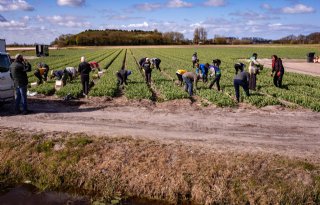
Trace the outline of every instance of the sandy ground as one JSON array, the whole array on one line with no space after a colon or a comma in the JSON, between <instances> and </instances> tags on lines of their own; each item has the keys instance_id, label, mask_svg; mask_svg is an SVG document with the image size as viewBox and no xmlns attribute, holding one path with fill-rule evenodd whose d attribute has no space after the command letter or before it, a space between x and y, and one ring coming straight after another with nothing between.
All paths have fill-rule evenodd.
<instances>
[{"instance_id":1,"label":"sandy ground","mask_svg":"<svg viewBox=\"0 0 320 205\"><path fill-rule=\"evenodd\" d=\"M320 63L307 63L306 60L298 59L281 59L283 60L283 64L286 72L293 72L298 73L311 75L316 76L320 76ZM272 63L271 59L258 59L261 64L265 64L263 65L270 68L272 67Z\"/></svg>"},{"instance_id":2,"label":"sandy ground","mask_svg":"<svg viewBox=\"0 0 320 205\"><path fill-rule=\"evenodd\" d=\"M259 110L248 108L244 105L240 105L240 108L227 108L201 107L195 103L191 105L189 100L176 101L154 105L150 102L127 102L123 100L115 100L111 101L99 99L95 99L82 103L78 101L68 103L43 99L30 99L30 108L35 112L26 116L20 115L13 115L8 104L2 107L0 113L0 127L18 128L48 132L61 131L75 133L84 132L90 135L109 136L132 136L138 138L144 138L171 143L185 143L189 145L203 146L220 151L258 152L275 153L291 157L300 157L320 161L319 151L320 147L320 113L303 110L297 111L288 110L282 107L266 107Z\"/></svg>"}]
</instances>

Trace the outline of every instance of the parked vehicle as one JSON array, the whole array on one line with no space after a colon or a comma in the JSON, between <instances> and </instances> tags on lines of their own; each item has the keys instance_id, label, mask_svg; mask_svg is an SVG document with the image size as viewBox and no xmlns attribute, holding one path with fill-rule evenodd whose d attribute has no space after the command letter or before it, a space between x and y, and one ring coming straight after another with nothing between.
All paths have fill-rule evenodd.
<instances>
[{"instance_id":1,"label":"parked vehicle","mask_svg":"<svg viewBox=\"0 0 320 205\"><path fill-rule=\"evenodd\" d=\"M9 55L6 53L0 52L0 105L5 104L3 103L11 102L14 98L14 84L11 76L10 69L10 67L9 69L11 63Z\"/></svg>"},{"instance_id":2,"label":"parked vehicle","mask_svg":"<svg viewBox=\"0 0 320 205\"><path fill-rule=\"evenodd\" d=\"M6 51L6 44L5 39L0 39L0 52L1 52L5 53Z\"/></svg>"}]
</instances>

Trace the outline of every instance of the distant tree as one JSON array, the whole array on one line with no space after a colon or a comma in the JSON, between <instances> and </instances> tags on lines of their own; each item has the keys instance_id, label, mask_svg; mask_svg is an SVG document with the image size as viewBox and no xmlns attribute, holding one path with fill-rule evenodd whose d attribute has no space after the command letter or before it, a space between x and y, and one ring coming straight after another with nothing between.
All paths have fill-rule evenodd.
<instances>
[{"instance_id":1,"label":"distant tree","mask_svg":"<svg viewBox=\"0 0 320 205\"><path fill-rule=\"evenodd\" d=\"M194 32L193 41L194 44L199 44L200 40L200 33L199 28L195 28Z\"/></svg>"}]
</instances>

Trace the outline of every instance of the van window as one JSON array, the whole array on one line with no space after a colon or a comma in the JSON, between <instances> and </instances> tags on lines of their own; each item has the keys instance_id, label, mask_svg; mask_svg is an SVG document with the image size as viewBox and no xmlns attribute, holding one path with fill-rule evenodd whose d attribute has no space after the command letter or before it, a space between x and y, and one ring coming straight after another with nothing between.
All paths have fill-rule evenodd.
<instances>
[{"instance_id":1,"label":"van window","mask_svg":"<svg viewBox=\"0 0 320 205\"><path fill-rule=\"evenodd\" d=\"M10 64L10 60L7 55L0 55L0 72L5 72L9 71Z\"/></svg>"}]
</instances>

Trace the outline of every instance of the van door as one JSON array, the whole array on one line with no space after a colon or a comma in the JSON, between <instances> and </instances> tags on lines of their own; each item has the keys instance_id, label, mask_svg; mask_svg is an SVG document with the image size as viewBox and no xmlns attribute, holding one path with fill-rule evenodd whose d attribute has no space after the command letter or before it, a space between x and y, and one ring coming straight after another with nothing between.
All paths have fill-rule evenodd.
<instances>
[{"instance_id":1,"label":"van door","mask_svg":"<svg viewBox=\"0 0 320 205\"><path fill-rule=\"evenodd\" d=\"M10 64L10 60L7 54L0 54L0 100L1 102L8 101L12 100L14 96L14 84L10 74L9 68Z\"/></svg>"}]
</instances>

